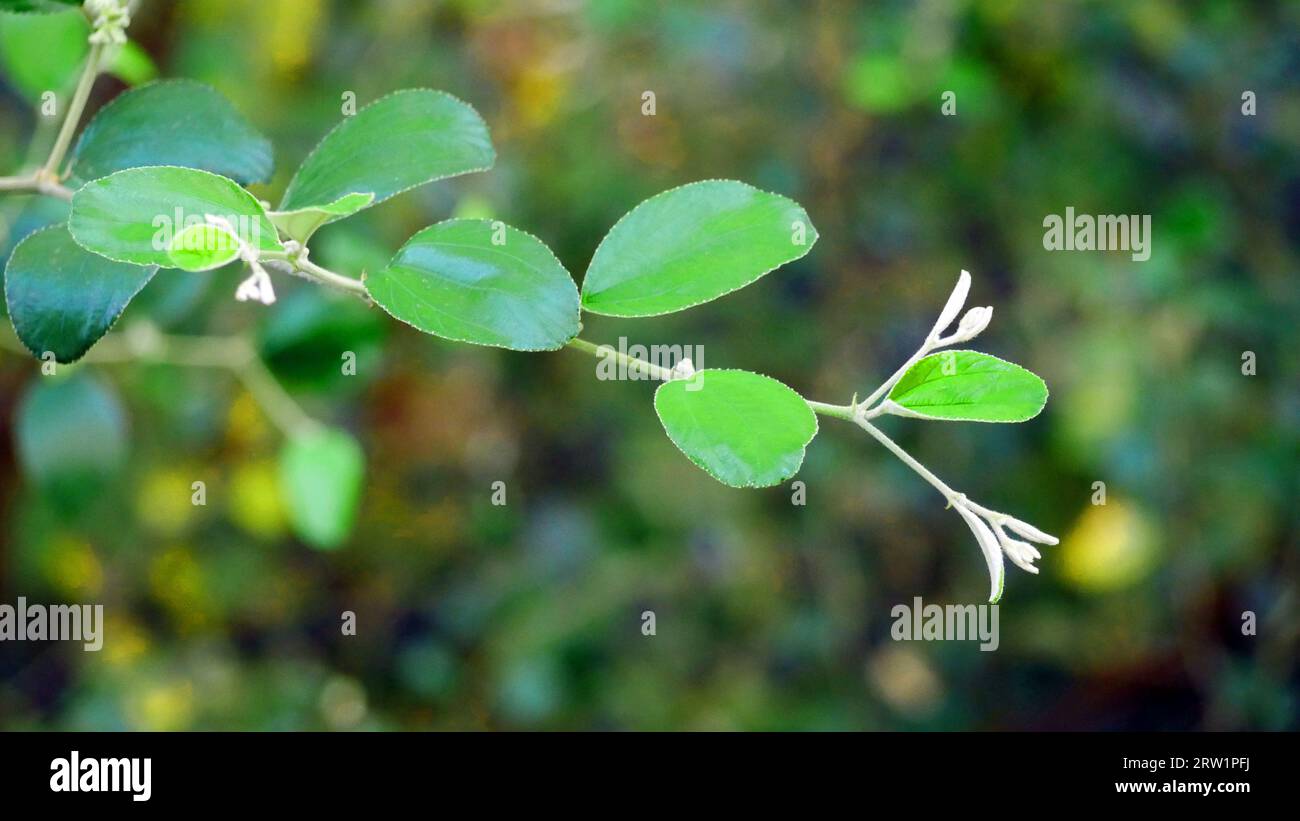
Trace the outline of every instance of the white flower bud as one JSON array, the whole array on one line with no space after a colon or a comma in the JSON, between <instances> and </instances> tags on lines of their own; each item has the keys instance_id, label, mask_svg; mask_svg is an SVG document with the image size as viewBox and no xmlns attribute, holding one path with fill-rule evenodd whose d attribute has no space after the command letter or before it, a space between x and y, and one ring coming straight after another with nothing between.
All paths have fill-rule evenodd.
<instances>
[{"instance_id":1,"label":"white flower bud","mask_svg":"<svg viewBox=\"0 0 1300 821\"><path fill-rule=\"evenodd\" d=\"M1029 543L1008 537L1003 533L999 532L999 537L1004 551L1013 563L1027 572L1036 574L1040 571L1032 562L1040 556L1039 552Z\"/></svg>"},{"instance_id":2,"label":"white flower bud","mask_svg":"<svg viewBox=\"0 0 1300 821\"><path fill-rule=\"evenodd\" d=\"M249 261L253 273L238 286L235 297L239 301L257 301L268 306L275 303L276 298L270 277L263 267L257 263Z\"/></svg>"},{"instance_id":3,"label":"white flower bud","mask_svg":"<svg viewBox=\"0 0 1300 821\"><path fill-rule=\"evenodd\" d=\"M943 309L931 332L931 337L935 338L954 321L964 306L971 286L971 275L963 269L959 276L959 280Z\"/></svg>"},{"instance_id":4,"label":"white flower bud","mask_svg":"<svg viewBox=\"0 0 1300 821\"><path fill-rule=\"evenodd\" d=\"M997 538L987 524L978 516L969 510L960 502L956 502L953 506L966 522L975 536L985 557L990 576L990 603L996 603L1001 597L1004 581L1004 571L1003 553Z\"/></svg>"},{"instance_id":5,"label":"white flower bud","mask_svg":"<svg viewBox=\"0 0 1300 821\"><path fill-rule=\"evenodd\" d=\"M1059 543L1059 539L1043 532L1020 520L1008 516L1005 521L1005 525L1020 536L1031 541L1049 545L1055 545Z\"/></svg>"},{"instance_id":6,"label":"white flower bud","mask_svg":"<svg viewBox=\"0 0 1300 821\"><path fill-rule=\"evenodd\" d=\"M993 310L992 306L971 308L963 317L954 336L953 342L964 342L974 338L990 325Z\"/></svg>"}]
</instances>

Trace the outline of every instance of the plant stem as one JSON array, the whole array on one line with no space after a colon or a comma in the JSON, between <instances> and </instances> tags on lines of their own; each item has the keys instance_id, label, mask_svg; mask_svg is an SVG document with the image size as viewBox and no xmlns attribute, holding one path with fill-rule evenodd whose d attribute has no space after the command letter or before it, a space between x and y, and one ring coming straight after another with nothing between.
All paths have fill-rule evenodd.
<instances>
[{"instance_id":1,"label":"plant stem","mask_svg":"<svg viewBox=\"0 0 1300 821\"><path fill-rule=\"evenodd\" d=\"M835 405L809 400L805 400L810 407L817 413L822 415L849 421L854 421L854 413L855 409L853 405Z\"/></svg>"},{"instance_id":2,"label":"plant stem","mask_svg":"<svg viewBox=\"0 0 1300 821\"><path fill-rule=\"evenodd\" d=\"M950 487L878 428L862 417L852 420L934 487L943 495L950 505L964 499L964 495L959 493Z\"/></svg>"},{"instance_id":3,"label":"plant stem","mask_svg":"<svg viewBox=\"0 0 1300 821\"><path fill-rule=\"evenodd\" d=\"M91 44L85 65L65 115L64 121L49 156L37 176L56 183L61 178L59 168L70 145L98 72L104 45L96 42Z\"/></svg>"},{"instance_id":4,"label":"plant stem","mask_svg":"<svg viewBox=\"0 0 1300 821\"><path fill-rule=\"evenodd\" d=\"M613 356L615 360L632 369L662 381L668 381L673 378L672 370L629 355L607 345L598 345L576 337L567 343L567 346L590 354L599 358Z\"/></svg>"},{"instance_id":5,"label":"plant stem","mask_svg":"<svg viewBox=\"0 0 1300 821\"><path fill-rule=\"evenodd\" d=\"M934 346L932 338L928 338L925 342L911 357L900 366L890 378L883 383L869 396L858 405L865 409L870 407L887 394L890 389L903 377L912 366L932 350ZM873 409L872 416L880 415L881 409Z\"/></svg>"},{"instance_id":6,"label":"plant stem","mask_svg":"<svg viewBox=\"0 0 1300 821\"><path fill-rule=\"evenodd\" d=\"M304 256L299 259L290 261L297 270L320 283L354 294L370 302L371 298L362 281L336 273L312 262Z\"/></svg>"},{"instance_id":7,"label":"plant stem","mask_svg":"<svg viewBox=\"0 0 1300 821\"><path fill-rule=\"evenodd\" d=\"M48 195L62 199L66 201L71 201L73 192L56 180L50 179L33 174L21 177L14 176L0 177L0 191L9 191L28 192Z\"/></svg>"},{"instance_id":8,"label":"plant stem","mask_svg":"<svg viewBox=\"0 0 1300 821\"><path fill-rule=\"evenodd\" d=\"M137 323L126 330L107 335L83 358L84 362L98 364L119 364L133 362L227 370L237 378L284 436L293 437L319 430L323 425L307 413L273 376L248 340L241 336L175 336L162 334L151 323ZM26 350L7 328L0 335L0 347L25 354Z\"/></svg>"}]
</instances>

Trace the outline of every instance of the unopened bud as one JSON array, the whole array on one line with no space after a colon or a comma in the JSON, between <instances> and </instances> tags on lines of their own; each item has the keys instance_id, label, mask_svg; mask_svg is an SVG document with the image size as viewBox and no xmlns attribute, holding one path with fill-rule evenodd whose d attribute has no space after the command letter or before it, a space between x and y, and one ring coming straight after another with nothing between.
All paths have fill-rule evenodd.
<instances>
[{"instance_id":1,"label":"unopened bud","mask_svg":"<svg viewBox=\"0 0 1300 821\"><path fill-rule=\"evenodd\" d=\"M993 310L991 306L973 307L963 316L956 331L953 336L953 342L965 342L975 337L987 328L991 321Z\"/></svg>"}]
</instances>

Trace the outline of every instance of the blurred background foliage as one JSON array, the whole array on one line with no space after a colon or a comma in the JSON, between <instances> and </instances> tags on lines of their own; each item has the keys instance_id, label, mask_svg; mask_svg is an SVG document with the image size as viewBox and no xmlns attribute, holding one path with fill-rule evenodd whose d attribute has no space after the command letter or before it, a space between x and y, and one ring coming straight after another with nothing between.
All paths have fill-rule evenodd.
<instances>
[{"instance_id":1,"label":"blurred background foliage","mask_svg":"<svg viewBox=\"0 0 1300 821\"><path fill-rule=\"evenodd\" d=\"M254 192L273 200L352 91L360 105L403 86L442 88L474 104L489 121L500 158L494 171L429 185L320 232L312 256L337 270L375 269L414 231L451 215L495 216L543 237L578 280L603 232L643 197L697 178L739 178L805 204L822 236L811 255L721 301L661 320L584 319L590 340L704 345L705 363L767 372L815 399L842 402L884 379L923 337L962 267L975 274L972 303L997 306L979 347L1043 374L1053 393L1044 415L1022 426L891 421L889 432L957 488L1063 536L1036 578L1010 571L997 653L964 642L904 643L889 639L894 604L979 602L987 585L983 561L965 526L919 478L851 426L825 419L802 472L808 504L792 505L792 487L743 492L718 485L668 443L651 407L651 384L597 381L592 360L570 351L530 355L442 343L305 283L281 281L273 309L231 300L239 272L159 275L118 326L148 320L172 333L250 333L273 370L315 416L353 431L363 443L369 470L355 534L337 551L317 551L290 537L275 474L280 435L229 373L139 364L82 365L45 379L29 356L0 350L0 601L103 603L108 621L103 651L32 641L0 645L0 726L11 729L572 728L699 729L1296 729L1300 290L1300 5L1282 2L804 2L189 0L142 3L130 32L143 49L94 89L92 108L152 74L199 79L220 89L276 145L276 176ZM1042 219L1070 207L1089 214L1152 214L1152 257L1044 251ZM29 92L58 80L5 73L0 88L0 158L12 169L42 128ZM67 206L5 198L0 252ZM357 376L340 375L340 353L358 354ZM357 636L340 635L341 612L356 612ZM940 115L941 94L955 91L957 115ZM657 636L641 635L641 613L656 613ZM192 482L206 482L207 505L191 505ZM1243 636L1243 611L1258 614L1258 635ZM494 481L506 482L508 505L490 503ZM1242 115L1243 91L1257 95L1257 115ZM656 115L642 115L643 91L656 94ZM1257 374L1242 375L1245 351L1257 357Z\"/></svg>"}]
</instances>

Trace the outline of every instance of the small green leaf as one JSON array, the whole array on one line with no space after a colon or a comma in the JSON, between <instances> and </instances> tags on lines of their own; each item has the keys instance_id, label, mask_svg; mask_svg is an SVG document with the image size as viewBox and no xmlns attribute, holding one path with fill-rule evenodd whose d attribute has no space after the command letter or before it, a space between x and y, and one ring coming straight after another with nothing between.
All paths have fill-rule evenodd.
<instances>
[{"instance_id":1,"label":"small green leaf","mask_svg":"<svg viewBox=\"0 0 1300 821\"><path fill-rule=\"evenodd\" d=\"M705 369L689 379L673 380L658 387L654 400L656 410L670 439L698 466L723 483L733 487L764 487L778 484L796 474L802 463L806 447L818 432L816 416L802 396L775 379L748 371Z\"/></svg>"},{"instance_id":2,"label":"small green leaf","mask_svg":"<svg viewBox=\"0 0 1300 821\"><path fill-rule=\"evenodd\" d=\"M230 179L204 171L168 166L127 169L88 183L74 194L69 229L74 239L90 251L118 261L172 267L176 265L169 254L174 236L192 225L206 224L208 215L224 218L247 245L265 251L283 251L275 228L256 199Z\"/></svg>"},{"instance_id":3,"label":"small green leaf","mask_svg":"<svg viewBox=\"0 0 1300 821\"><path fill-rule=\"evenodd\" d=\"M1045 405L1048 395L1047 387L1041 378L1020 366L980 352L961 350L930 354L914 364L889 393L889 412L899 415L930 419L954 421L1019 422L1035 417Z\"/></svg>"},{"instance_id":4,"label":"small green leaf","mask_svg":"<svg viewBox=\"0 0 1300 821\"><path fill-rule=\"evenodd\" d=\"M615 224L596 249L582 286L582 308L593 313L625 317L653 316L677 311L710 301L751 283L779 266L806 255L819 236L803 208L789 198L765 192L738 181L708 180L669 190L642 202Z\"/></svg>"},{"instance_id":5,"label":"small green leaf","mask_svg":"<svg viewBox=\"0 0 1300 821\"><path fill-rule=\"evenodd\" d=\"M364 455L359 445L351 435L339 430L320 430L294 437L285 445L280 457L280 479L282 491L294 530L301 539L314 547L327 550L339 547L350 535L358 509L364 478Z\"/></svg>"},{"instance_id":6,"label":"small green leaf","mask_svg":"<svg viewBox=\"0 0 1300 821\"><path fill-rule=\"evenodd\" d=\"M44 92L51 91L58 95L60 112L68 101L63 92L69 92L76 81L89 50L87 39L90 32L89 23L80 9L70 9L52 13L22 13L0 12L0 64L6 77L29 101L39 102Z\"/></svg>"},{"instance_id":7,"label":"small green leaf","mask_svg":"<svg viewBox=\"0 0 1300 821\"><path fill-rule=\"evenodd\" d=\"M272 169L272 148L269 140L256 131L219 92L207 85L191 80L171 80L145 85L120 94L98 112L83 131L72 153L72 173L80 180L94 180L124 169L148 166L174 166L206 170L245 183L266 181Z\"/></svg>"},{"instance_id":8,"label":"small green leaf","mask_svg":"<svg viewBox=\"0 0 1300 821\"><path fill-rule=\"evenodd\" d=\"M72 362L82 357L112 326L130 301L152 278L157 269L113 261L89 252L74 242L63 223L31 233L15 249L5 269L5 295L8 311L18 336L28 350L38 358L51 351L59 363Z\"/></svg>"},{"instance_id":9,"label":"small green leaf","mask_svg":"<svg viewBox=\"0 0 1300 821\"><path fill-rule=\"evenodd\" d=\"M174 236L167 252L173 267L192 272L210 270L227 264L239 257L240 239L217 224L190 225Z\"/></svg>"},{"instance_id":10,"label":"small green leaf","mask_svg":"<svg viewBox=\"0 0 1300 821\"><path fill-rule=\"evenodd\" d=\"M111 74L130 86L139 86L156 79L159 73L156 65L149 54L139 44L129 39L125 44L121 45L116 55L106 69Z\"/></svg>"},{"instance_id":11,"label":"small green leaf","mask_svg":"<svg viewBox=\"0 0 1300 821\"><path fill-rule=\"evenodd\" d=\"M317 207L310 207L289 211L272 211L267 214L283 235L300 243L305 244L318 228L326 224L349 216L370 206L375 198L373 193L359 193L353 192L346 195L331 203Z\"/></svg>"},{"instance_id":12,"label":"small green leaf","mask_svg":"<svg viewBox=\"0 0 1300 821\"><path fill-rule=\"evenodd\" d=\"M90 503L125 462L128 452L126 415L115 393L107 386L84 371L65 377L36 377L19 404L14 425L18 458L23 471L57 508L78 509Z\"/></svg>"},{"instance_id":13,"label":"small green leaf","mask_svg":"<svg viewBox=\"0 0 1300 821\"><path fill-rule=\"evenodd\" d=\"M400 192L436 180L490 168L496 159L485 122L471 106L447 94L427 89L414 89L394 92L359 110L328 133L302 164L287 188L279 210L288 211L323 206L354 192L372 192L375 205Z\"/></svg>"},{"instance_id":14,"label":"small green leaf","mask_svg":"<svg viewBox=\"0 0 1300 821\"><path fill-rule=\"evenodd\" d=\"M570 275L546 245L532 235L497 222L485 220L447 220L418 232L400 249L387 268L366 277L365 284L373 299L392 316L422 331L452 340L524 351L557 350L577 334L579 327L578 291Z\"/></svg>"}]
</instances>

